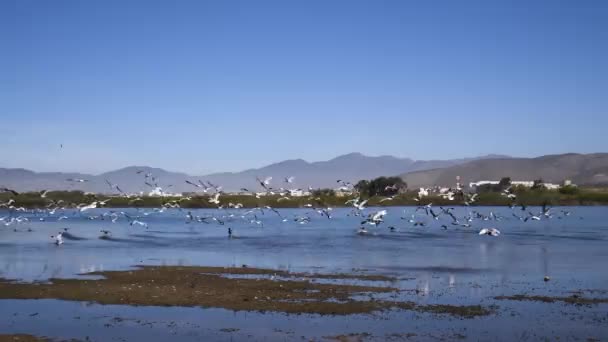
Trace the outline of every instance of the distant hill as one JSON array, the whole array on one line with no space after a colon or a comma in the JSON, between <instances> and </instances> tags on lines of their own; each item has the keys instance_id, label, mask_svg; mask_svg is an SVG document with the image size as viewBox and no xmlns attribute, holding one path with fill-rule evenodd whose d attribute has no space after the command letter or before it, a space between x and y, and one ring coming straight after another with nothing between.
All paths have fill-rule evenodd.
<instances>
[{"instance_id":1,"label":"distant hill","mask_svg":"<svg viewBox=\"0 0 608 342\"><path fill-rule=\"evenodd\" d=\"M243 187L253 190L259 190L256 177L273 177L272 187L286 186L283 182L285 177L295 176L294 186L302 188L313 187L337 187L336 180L340 179L353 182L363 179L370 179L381 176L397 175L405 172L449 167L471 161L492 158L509 158L505 156L492 155L474 158L447 160L415 160L390 156L368 156L358 153L351 153L326 161L310 162L300 159L282 161L257 169L251 169L234 173L218 173L202 176L193 176L182 173L144 166L132 166L98 175L91 175L75 173L39 173L23 169L0 169L0 186L5 186L20 191L35 191L44 189L63 190L67 189L106 193L111 191L105 180L118 185L126 192L151 191L150 187L144 184L144 175L149 172L156 178L158 185L171 192L194 191L198 189L185 183L185 179L197 183L199 179L223 186L225 191L237 191ZM84 183L70 183L65 180L69 178L79 178L89 180Z\"/></svg>"},{"instance_id":2,"label":"distant hill","mask_svg":"<svg viewBox=\"0 0 608 342\"><path fill-rule=\"evenodd\" d=\"M476 158L449 160L417 161L407 158L399 158L391 156L382 156L372 157L363 155L359 153L351 153L330 160L310 163L301 159L289 160L273 164L257 169L253 169L235 173L210 174L202 178L218 184L222 184L228 189L238 189L242 187L257 189L257 184L255 180L256 176L263 177L273 177L274 186L284 186L283 181L284 177L291 176L295 177L294 185L302 188L313 187L336 187L338 179L354 182L364 179L371 179L376 177L396 175L406 171L448 167L476 159Z\"/></svg>"},{"instance_id":3,"label":"distant hill","mask_svg":"<svg viewBox=\"0 0 608 342\"><path fill-rule=\"evenodd\" d=\"M535 158L501 158L477 160L452 166L446 168L404 173L401 176L410 188L438 185L443 186L454 186L457 176L461 176L461 182L467 184L474 181L485 180L499 180L503 177L509 177L513 180L530 180L541 179L546 182L559 183L566 179L572 180L575 184L586 185L608 184L608 153L586 154L578 154L570 153L558 155L548 155Z\"/></svg>"}]
</instances>

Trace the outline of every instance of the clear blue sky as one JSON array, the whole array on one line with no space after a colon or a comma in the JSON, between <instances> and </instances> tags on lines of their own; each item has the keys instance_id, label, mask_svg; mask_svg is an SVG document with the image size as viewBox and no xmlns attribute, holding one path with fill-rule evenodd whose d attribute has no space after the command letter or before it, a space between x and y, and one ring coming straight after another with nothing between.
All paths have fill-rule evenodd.
<instances>
[{"instance_id":1,"label":"clear blue sky","mask_svg":"<svg viewBox=\"0 0 608 342\"><path fill-rule=\"evenodd\" d=\"M0 2L0 167L22 167L38 170L101 172L129 165L147 165L196 174L218 171L234 171L291 158L322 160L355 151L371 155L391 155L424 159L444 159L495 153L523 156L568 152L607 152L608 144L608 1L370 1L348 0L274 1L150 1L146 0L62 1L4 0Z\"/></svg>"}]
</instances>

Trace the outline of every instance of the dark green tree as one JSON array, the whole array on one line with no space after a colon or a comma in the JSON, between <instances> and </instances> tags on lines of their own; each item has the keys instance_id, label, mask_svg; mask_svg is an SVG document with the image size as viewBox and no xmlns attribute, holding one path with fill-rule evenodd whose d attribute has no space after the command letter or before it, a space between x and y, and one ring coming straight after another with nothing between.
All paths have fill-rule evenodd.
<instances>
[{"instance_id":1,"label":"dark green tree","mask_svg":"<svg viewBox=\"0 0 608 342\"><path fill-rule=\"evenodd\" d=\"M379 177L370 181L364 180L359 181L355 186L356 190L363 195L368 197L379 196L391 196L396 194L403 190L407 189L407 184L399 177Z\"/></svg>"},{"instance_id":2,"label":"dark green tree","mask_svg":"<svg viewBox=\"0 0 608 342\"><path fill-rule=\"evenodd\" d=\"M367 189L369 188L369 183L371 183L367 180L361 180L355 184L354 187L355 190L360 193L367 193Z\"/></svg>"},{"instance_id":3,"label":"dark green tree","mask_svg":"<svg viewBox=\"0 0 608 342\"><path fill-rule=\"evenodd\" d=\"M336 193L334 189L330 189L327 188L323 189L316 189L311 192L312 195L316 197L331 197L335 196Z\"/></svg>"},{"instance_id":4,"label":"dark green tree","mask_svg":"<svg viewBox=\"0 0 608 342\"><path fill-rule=\"evenodd\" d=\"M542 189L544 188L543 183L544 183L542 179L536 179L538 180L534 180L533 184L532 189L536 190L538 189Z\"/></svg>"},{"instance_id":5,"label":"dark green tree","mask_svg":"<svg viewBox=\"0 0 608 342\"><path fill-rule=\"evenodd\" d=\"M563 186L559 188L559 192L562 194L571 195L575 195L580 193L580 189L576 186L570 185L566 185L568 186Z\"/></svg>"},{"instance_id":6,"label":"dark green tree","mask_svg":"<svg viewBox=\"0 0 608 342\"><path fill-rule=\"evenodd\" d=\"M500 179L499 185L500 187L505 188L511 185L511 178L509 177L504 177Z\"/></svg>"}]
</instances>

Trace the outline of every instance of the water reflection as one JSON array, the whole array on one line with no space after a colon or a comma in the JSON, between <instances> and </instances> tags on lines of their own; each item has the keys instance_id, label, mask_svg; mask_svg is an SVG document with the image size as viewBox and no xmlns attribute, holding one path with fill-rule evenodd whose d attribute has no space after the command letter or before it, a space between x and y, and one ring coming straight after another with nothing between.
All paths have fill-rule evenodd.
<instances>
[{"instance_id":1,"label":"water reflection","mask_svg":"<svg viewBox=\"0 0 608 342\"><path fill-rule=\"evenodd\" d=\"M97 264L99 265L93 264L89 265L82 265L80 266L80 270L79 272L80 274L97 272L102 272L105 270L103 264Z\"/></svg>"},{"instance_id":2,"label":"water reflection","mask_svg":"<svg viewBox=\"0 0 608 342\"><path fill-rule=\"evenodd\" d=\"M505 219L495 223L504 234L497 238L476 235L477 229L487 223L473 221L473 228L444 230L438 227L413 228L401 219L402 208L389 208L386 224L398 227L398 231L391 232L381 227L374 230L375 236L364 238L355 234L358 218L347 216L348 210L335 209L332 221L318 219L304 225L277 220L273 217L262 217L264 228L252 227L249 222L236 219L230 224L240 238L228 240L224 226L184 224L183 213L168 211L148 216L149 229L135 228L120 222L104 222L104 228L112 231L112 239L99 240L99 222L68 214L71 219L58 222L41 222L30 219L29 223L35 232L27 233L0 230L0 257L3 277L31 280L53 277L68 277L92 271L122 269L138 264L236 266L244 265L299 271L350 272L354 268L419 280L419 293L424 295L433 289L467 287L471 284L497 283L503 286L548 275L571 279L582 282L596 288L607 279L599 271L608 261L605 251L608 230L603 223L608 219L608 212L602 208L572 208L587 218L583 221L566 219L523 224L519 221ZM58 248L51 243L48 236L67 227L74 238ZM505 217L509 216L509 208L481 208L480 211L499 213ZM296 216L307 212L302 210L284 210L284 216ZM198 216L209 215L211 211L195 210ZM456 208L456 215L463 216L465 208ZM98 215L104 211L94 211L91 215Z\"/></svg>"},{"instance_id":3,"label":"water reflection","mask_svg":"<svg viewBox=\"0 0 608 342\"><path fill-rule=\"evenodd\" d=\"M549 261L548 250L546 246L544 245L542 246L541 247L541 258L540 258L542 266L542 269L544 276L549 276Z\"/></svg>"},{"instance_id":4,"label":"water reflection","mask_svg":"<svg viewBox=\"0 0 608 342\"><path fill-rule=\"evenodd\" d=\"M477 319L457 319L442 315L428 315L412 312L395 311L381 315L354 315L345 317L308 315L291 316L278 313L237 312L219 309L150 307L134 307L115 305L99 305L87 302L67 302L52 300L18 301L0 301L0 317L6 318L0 321L0 331L5 333L28 332L38 335L69 339L104 341L243 341L247 340L264 341L287 341L300 340L317 341L328 340L324 337L364 332L370 335L370 340L402 340L398 337L410 336L406 340L469 340L486 341L555 340L558 335L560 340L579 340L583 337L606 337L606 326L592 321L600 316L574 308L566 308L556 311L547 310L548 306L531 306L524 303L514 303L518 315L500 315ZM31 318L31 313L39 313ZM586 324L580 324L583 318Z\"/></svg>"},{"instance_id":5,"label":"water reflection","mask_svg":"<svg viewBox=\"0 0 608 342\"><path fill-rule=\"evenodd\" d=\"M264 216L264 229L247 222L235 220L231 223L239 239L227 239L225 227L210 225L184 225L183 213L169 211L147 216L150 230L133 228L127 224L104 222L104 229L112 230L112 239L99 240L99 223L69 214L70 219L55 223L30 220L28 224L35 231L0 229L0 260L2 277L29 280L42 280L54 277L73 277L78 274L127 268L139 264L233 266L263 267L300 272L375 273L397 277L397 281L385 284L404 290L390 295L395 299L444 304L492 304L492 296L525 293L553 295L570 295L568 291L583 289L606 289L608 274L604 270L608 260L606 249L608 211L603 208L572 208L577 214L574 218L523 224L519 221L504 219L496 224L503 234L497 238L478 236L477 232L486 222L475 223L473 228L444 230L438 227L413 228L400 220L402 208L390 208L386 224L399 227L396 233L381 227L375 230L376 236L363 238L355 234L358 218L346 216L348 211L336 208L333 221L314 220L305 225L280 222ZM303 336L319 341L321 337L353 332L370 332L385 341L387 334L416 331L418 340L457 339L464 335L471 340L541 340L541 336L570 338L607 336L605 306L583 308L532 303L497 302L505 311L494 316L465 321L437 315L425 316L409 312L391 312L382 317L353 316L349 317L290 316L184 308L136 308L41 300L37 301L0 301L0 324L1 332L37 332L41 335L85 339L90 335L96 340L130 340L163 341L171 340L214 341L246 340L261 336L266 340L293 340ZM67 227L74 238L60 247L53 245L48 236ZM509 216L508 208L479 208L479 210ZM301 215L302 210L284 210L284 216ZM197 210L195 216L208 215L209 211ZM463 216L465 208L456 208L456 215ZM551 275L552 282L543 282L544 275ZM237 328L241 330L226 332L220 328ZM37 318L29 318L31 313L41 313Z\"/></svg>"},{"instance_id":6,"label":"water reflection","mask_svg":"<svg viewBox=\"0 0 608 342\"><path fill-rule=\"evenodd\" d=\"M418 283L418 284L416 288L416 294L423 297L426 296L428 296L430 292L430 283L429 279L425 279Z\"/></svg>"}]
</instances>

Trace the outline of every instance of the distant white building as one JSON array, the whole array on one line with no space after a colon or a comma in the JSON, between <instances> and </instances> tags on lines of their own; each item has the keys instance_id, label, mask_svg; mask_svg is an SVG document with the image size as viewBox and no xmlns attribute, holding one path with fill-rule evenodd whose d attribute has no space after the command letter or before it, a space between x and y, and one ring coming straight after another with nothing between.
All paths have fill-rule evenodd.
<instances>
[{"instance_id":1,"label":"distant white building","mask_svg":"<svg viewBox=\"0 0 608 342\"><path fill-rule=\"evenodd\" d=\"M246 196L253 196L255 195L249 192L245 192L243 191L241 192L233 192L229 193L229 195Z\"/></svg>"},{"instance_id":2,"label":"distant white building","mask_svg":"<svg viewBox=\"0 0 608 342\"><path fill-rule=\"evenodd\" d=\"M497 185L501 182L500 181L496 181L482 180L484 181L471 182L469 183L469 187L473 189L474 189L480 186L487 185ZM535 181L511 181L511 185L514 186L521 186L530 188L534 185ZM558 189L561 187L559 184L547 183L542 183L543 186L548 189L553 190Z\"/></svg>"},{"instance_id":3,"label":"distant white building","mask_svg":"<svg viewBox=\"0 0 608 342\"><path fill-rule=\"evenodd\" d=\"M335 196L338 197L343 197L350 196L354 193L352 191L348 190L337 189L336 191L335 189Z\"/></svg>"},{"instance_id":4,"label":"distant white building","mask_svg":"<svg viewBox=\"0 0 608 342\"><path fill-rule=\"evenodd\" d=\"M528 187L532 187L534 185L534 181L511 181L511 185L521 186Z\"/></svg>"},{"instance_id":5,"label":"distant white building","mask_svg":"<svg viewBox=\"0 0 608 342\"><path fill-rule=\"evenodd\" d=\"M552 190L556 190L560 188L562 186L558 184L546 183L542 183L543 186L547 189Z\"/></svg>"},{"instance_id":6,"label":"distant white building","mask_svg":"<svg viewBox=\"0 0 608 342\"><path fill-rule=\"evenodd\" d=\"M297 189L295 190L289 190L290 196L293 197L299 197L310 196L310 192L302 190L303 189Z\"/></svg>"},{"instance_id":7,"label":"distant white building","mask_svg":"<svg viewBox=\"0 0 608 342\"><path fill-rule=\"evenodd\" d=\"M499 183L499 181L495 181L483 180L484 181L471 182L469 183L469 187L472 188L476 188L483 185L498 185Z\"/></svg>"},{"instance_id":8,"label":"distant white building","mask_svg":"<svg viewBox=\"0 0 608 342\"><path fill-rule=\"evenodd\" d=\"M164 192L161 187L156 187L156 188L149 192L148 195L148 196L153 197L182 197L182 195L173 193Z\"/></svg>"}]
</instances>

